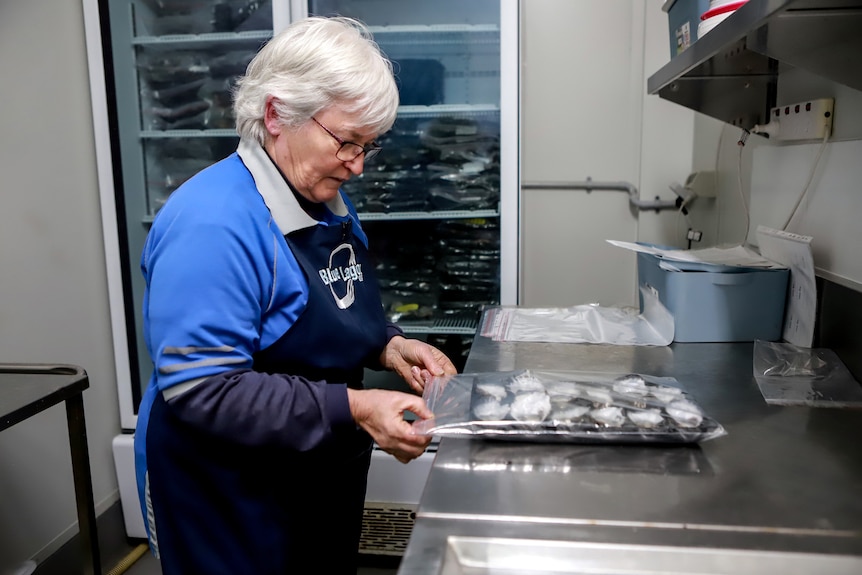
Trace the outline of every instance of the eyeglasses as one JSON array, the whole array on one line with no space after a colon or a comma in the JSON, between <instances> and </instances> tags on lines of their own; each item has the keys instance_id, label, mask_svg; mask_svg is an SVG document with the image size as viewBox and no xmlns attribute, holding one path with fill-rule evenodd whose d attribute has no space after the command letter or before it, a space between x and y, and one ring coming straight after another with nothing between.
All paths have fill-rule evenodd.
<instances>
[{"instance_id":1,"label":"eyeglasses","mask_svg":"<svg viewBox=\"0 0 862 575\"><path fill-rule=\"evenodd\" d=\"M353 142L343 140L337 136L330 130L313 117L311 117L312 120L338 142L340 146L335 155L340 160L346 162L352 161L359 157L362 153L366 154L364 160L367 162L376 156L382 149L378 144L372 142L363 147Z\"/></svg>"}]
</instances>

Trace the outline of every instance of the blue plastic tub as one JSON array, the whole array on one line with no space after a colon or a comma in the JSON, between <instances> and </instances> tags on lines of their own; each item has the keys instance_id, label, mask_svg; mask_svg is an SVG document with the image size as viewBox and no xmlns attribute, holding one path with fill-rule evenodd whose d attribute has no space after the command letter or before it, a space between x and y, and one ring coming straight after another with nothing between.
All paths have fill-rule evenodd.
<instances>
[{"instance_id":1,"label":"blue plastic tub","mask_svg":"<svg viewBox=\"0 0 862 575\"><path fill-rule=\"evenodd\" d=\"M657 291L660 300L674 318L675 329L674 342L731 342L760 340L773 341L781 339L789 273L788 269L731 271L669 271L659 267L659 258L650 254L638 253L638 282Z\"/></svg>"}]
</instances>

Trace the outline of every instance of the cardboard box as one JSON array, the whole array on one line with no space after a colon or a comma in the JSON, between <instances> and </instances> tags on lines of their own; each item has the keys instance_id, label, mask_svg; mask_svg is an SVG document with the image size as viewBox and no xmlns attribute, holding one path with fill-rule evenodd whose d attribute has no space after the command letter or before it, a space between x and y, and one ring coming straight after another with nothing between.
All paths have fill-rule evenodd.
<instances>
[{"instance_id":1,"label":"cardboard box","mask_svg":"<svg viewBox=\"0 0 862 575\"><path fill-rule=\"evenodd\" d=\"M653 254L637 253L638 282L656 291L660 300L674 318L675 329L674 342L731 342L761 340L772 341L781 340L789 269L767 269L739 268L740 271L707 271L711 269L727 270L727 266L714 266L710 264L700 264L700 271L670 271L659 266L660 259Z\"/></svg>"},{"instance_id":2,"label":"cardboard box","mask_svg":"<svg viewBox=\"0 0 862 575\"><path fill-rule=\"evenodd\" d=\"M661 9L668 14L671 59L682 52L697 40L698 34L698 27L701 15L709 10L710 0L666 0Z\"/></svg>"}]
</instances>

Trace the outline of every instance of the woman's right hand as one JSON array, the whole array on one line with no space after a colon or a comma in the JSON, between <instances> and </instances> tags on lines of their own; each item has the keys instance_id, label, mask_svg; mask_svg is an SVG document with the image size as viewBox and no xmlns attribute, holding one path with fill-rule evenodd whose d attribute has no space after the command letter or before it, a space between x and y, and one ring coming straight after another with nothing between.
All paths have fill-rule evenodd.
<instances>
[{"instance_id":1,"label":"woman's right hand","mask_svg":"<svg viewBox=\"0 0 862 575\"><path fill-rule=\"evenodd\" d=\"M348 399L351 413L357 424L367 431L380 448L394 456L399 462L406 463L422 455L431 440L430 436L414 434L411 423L404 419L404 411L410 411L423 420L434 416L421 397L403 392L379 389L356 390L348 389Z\"/></svg>"}]
</instances>

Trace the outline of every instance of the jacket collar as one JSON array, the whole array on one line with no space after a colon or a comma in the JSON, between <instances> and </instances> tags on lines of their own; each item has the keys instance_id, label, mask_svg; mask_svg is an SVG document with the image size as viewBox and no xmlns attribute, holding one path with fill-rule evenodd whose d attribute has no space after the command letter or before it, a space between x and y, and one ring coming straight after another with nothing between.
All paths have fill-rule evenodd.
<instances>
[{"instance_id":1,"label":"jacket collar","mask_svg":"<svg viewBox=\"0 0 862 575\"><path fill-rule=\"evenodd\" d=\"M260 144L253 140L241 139L237 151L240 158L253 177L257 188L280 230L285 235L297 230L320 224L301 207L288 182ZM335 215L344 217L348 214L348 209L340 193L334 198L325 204Z\"/></svg>"}]
</instances>

